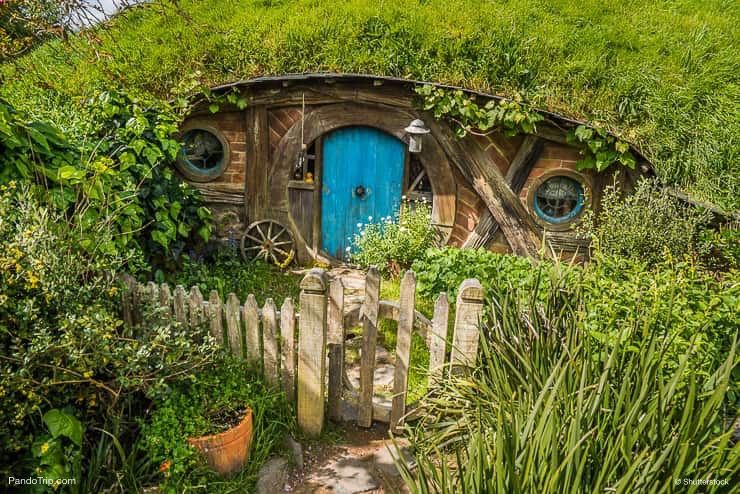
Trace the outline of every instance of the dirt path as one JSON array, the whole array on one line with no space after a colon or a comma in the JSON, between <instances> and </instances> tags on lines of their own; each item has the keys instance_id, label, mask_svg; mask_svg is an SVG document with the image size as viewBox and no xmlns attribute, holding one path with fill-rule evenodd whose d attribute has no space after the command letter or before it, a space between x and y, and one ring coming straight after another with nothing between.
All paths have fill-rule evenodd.
<instances>
[{"instance_id":1,"label":"dirt path","mask_svg":"<svg viewBox=\"0 0 740 494\"><path fill-rule=\"evenodd\" d=\"M390 452L394 449L385 424L376 423L369 429L359 428L349 422L342 425L345 432L345 438L338 444L316 444L304 450L304 469L290 476L285 491L300 494L312 494L403 493L408 492L404 487L402 479L397 471Z\"/></svg>"}]
</instances>

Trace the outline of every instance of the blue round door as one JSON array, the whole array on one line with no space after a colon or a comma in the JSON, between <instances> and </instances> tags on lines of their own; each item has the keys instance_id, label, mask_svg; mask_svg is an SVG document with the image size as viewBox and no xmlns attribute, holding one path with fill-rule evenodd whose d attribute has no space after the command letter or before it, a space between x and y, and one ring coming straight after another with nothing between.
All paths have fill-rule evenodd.
<instances>
[{"instance_id":1,"label":"blue round door","mask_svg":"<svg viewBox=\"0 0 740 494\"><path fill-rule=\"evenodd\" d=\"M400 206L406 151L406 146L402 141L391 135L371 127L346 127L330 133L323 139L322 206L321 216L322 238L322 248L327 254L338 259L346 259L347 248L351 246L354 236L360 232L360 225L393 215Z\"/></svg>"}]
</instances>

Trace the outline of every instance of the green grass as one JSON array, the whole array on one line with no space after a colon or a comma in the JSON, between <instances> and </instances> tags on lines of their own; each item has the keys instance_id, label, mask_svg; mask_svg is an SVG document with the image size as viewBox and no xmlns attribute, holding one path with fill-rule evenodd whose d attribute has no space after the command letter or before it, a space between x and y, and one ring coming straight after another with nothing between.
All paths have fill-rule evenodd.
<instances>
[{"instance_id":1,"label":"green grass","mask_svg":"<svg viewBox=\"0 0 740 494\"><path fill-rule=\"evenodd\" d=\"M510 96L520 93L542 108L610 127L640 147L655 164L661 177L721 206L736 209L740 203L740 106L740 50L740 4L729 0L689 0L642 2L633 0L588 0L576 3L563 0L458 1L452 9L447 1L353 0L342 2L307 0L182 0L178 11L169 4L135 8L117 18L94 45L74 38L69 44L51 43L3 69L0 94L26 110L69 126L74 117L68 106L70 99L86 95L92 87L118 85L136 87L168 98L170 89L199 70L202 83L215 84L266 74L312 71L362 72L449 83Z\"/></svg>"},{"instance_id":2,"label":"green grass","mask_svg":"<svg viewBox=\"0 0 740 494\"><path fill-rule=\"evenodd\" d=\"M233 291L238 297L243 304L249 294L253 294L261 307L269 296L279 308L285 298L291 297L297 306L299 299L301 277L262 261L244 262L237 252L228 251L211 261L185 260L175 271L154 275L160 281L166 281L173 287L181 283L188 291L191 286L197 285L206 299L211 290L216 290L223 301Z\"/></svg>"}]
</instances>

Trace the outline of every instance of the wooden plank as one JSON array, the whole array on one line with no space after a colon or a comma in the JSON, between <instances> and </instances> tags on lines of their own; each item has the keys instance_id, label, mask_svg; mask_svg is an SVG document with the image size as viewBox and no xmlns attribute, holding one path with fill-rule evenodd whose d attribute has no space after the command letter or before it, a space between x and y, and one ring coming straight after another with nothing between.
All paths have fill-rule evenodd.
<instances>
[{"instance_id":1,"label":"wooden plank","mask_svg":"<svg viewBox=\"0 0 740 494\"><path fill-rule=\"evenodd\" d=\"M230 293L225 306L226 312L225 316L228 336L229 346L231 353L239 358L243 358L242 340L240 318L240 305L239 300L234 293Z\"/></svg>"},{"instance_id":2,"label":"wooden plank","mask_svg":"<svg viewBox=\"0 0 740 494\"><path fill-rule=\"evenodd\" d=\"M295 401L296 355L295 346L295 312L293 302L291 298L286 298L281 308L280 327L281 325L282 385L288 399L291 403Z\"/></svg>"},{"instance_id":3,"label":"wooden plank","mask_svg":"<svg viewBox=\"0 0 740 494\"><path fill-rule=\"evenodd\" d=\"M190 318L190 329L200 328L198 327L203 324L204 318L203 297L198 286L193 286L190 291L188 301L188 310Z\"/></svg>"},{"instance_id":4,"label":"wooden plank","mask_svg":"<svg viewBox=\"0 0 740 494\"><path fill-rule=\"evenodd\" d=\"M518 197L507 185L504 177L496 166L491 166L490 159L477 141L468 139L463 142L455 136L449 128L430 120L429 125L435 136L461 172L476 191L504 233L515 254L535 259L539 259L538 250L540 243L539 230L535 222Z\"/></svg>"},{"instance_id":5,"label":"wooden plank","mask_svg":"<svg viewBox=\"0 0 740 494\"><path fill-rule=\"evenodd\" d=\"M479 330L483 308L484 291L479 281L475 279L466 279L460 284L456 305L456 316L453 337L453 343L450 360L453 366L474 366L477 357Z\"/></svg>"},{"instance_id":6,"label":"wooden plank","mask_svg":"<svg viewBox=\"0 0 740 494\"><path fill-rule=\"evenodd\" d=\"M358 426L366 428L372 426L372 406L374 373L377 338L377 328L379 307L380 277L377 267L371 266L368 271L366 277L363 326L363 333L360 378L360 396L357 420Z\"/></svg>"},{"instance_id":7,"label":"wooden plank","mask_svg":"<svg viewBox=\"0 0 740 494\"><path fill-rule=\"evenodd\" d=\"M517 195L520 193L534 165L537 161L542 151L545 142L537 136L527 135L524 139L510 165L506 175L505 180L512 191ZM475 229L468 237L461 247L474 249L487 246L498 230L499 226L487 208L483 213Z\"/></svg>"},{"instance_id":8,"label":"wooden plank","mask_svg":"<svg viewBox=\"0 0 740 494\"><path fill-rule=\"evenodd\" d=\"M159 287L153 282L151 281L147 283L146 294L147 300L146 298L146 303L150 305L151 307L155 307L159 305Z\"/></svg>"},{"instance_id":9,"label":"wooden plank","mask_svg":"<svg viewBox=\"0 0 740 494\"><path fill-rule=\"evenodd\" d=\"M260 367L262 354L260 346L259 324L258 307L256 299L253 294L249 294L244 305L244 323L246 330L246 350L245 354L248 363L256 367Z\"/></svg>"},{"instance_id":10,"label":"wooden plank","mask_svg":"<svg viewBox=\"0 0 740 494\"><path fill-rule=\"evenodd\" d=\"M343 318L344 304L344 287L340 278L336 278L331 281L329 291L328 314L328 342L329 352L328 399L327 412L329 419L336 421L341 420L341 405L344 371L344 352L345 330Z\"/></svg>"},{"instance_id":11,"label":"wooden plank","mask_svg":"<svg viewBox=\"0 0 740 494\"><path fill-rule=\"evenodd\" d=\"M211 290L209 298L208 313L210 328L210 333L219 345L223 346L224 342L223 324L222 319L223 318L222 311L223 313L222 303L218 293L216 290Z\"/></svg>"},{"instance_id":12,"label":"wooden plank","mask_svg":"<svg viewBox=\"0 0 740 494\"><path fill-rule=\"evenodd\" d=\"M300 299L301 314L299 322L298 393L298 424L302 432L310 437L319 437L322 431L324 420L325 378L327 325L327 277L322 269L314 268L302 279Z\"/></svg>"},{"instance_id":13,"label":"wooden plank","mask_svg":"<svg viewBox=\"0 0 740 494\"><path fill-rule=\"evenodd\" d=\"M164 320L167 321L171 317L172 311L172 299L170 287L165 283L160 284L159 297L159 302L162 309L162 315Z\"/></svg>"},{"instance_id":14,"label":"wooden plank","mask_svg":"<svg viewBox=\"0 0 740 494\"><path fill-rule=\"evenodd\" d=\"M134 318L133 314L136 309L134 305L134 294L136 287L136 280L131 275L125 274L121 276L123 287L121 294L122 316L125 323L130 326L134 324Z\"/></svg>"},{"instance_id":15,"label":"wooden plank","mask_svg":"<svg viewBox=\"0 0 740 494\"><path fill-rule=\"evenodd\" d=\"M443 292L439 294L435 302L432 323L431 337L429 343L429 368L428 383L430 387L437 381L442 378L446 352L447 335L449 315L449 300L447 294Z\"/></svg>"},{"instance_id":16,"label":"wooden plank","mask_svg":"<svg viewBox=\"0 0 740 494\"><path fill-rule=\"evenodd\" d=\"M174 293L173 302L174 316L176 321L185 326L188 324L185 301L186 297L186 293L184 287L181 285L177 285Z\"/></svg>"},{"instance_id":17,"label":"wooden plank","mask_svg":"<svg viewBox=\"0 0 740 494\"><path fill-rule=\"evenodd\" d=\"M266 381L269 386L277 387L279 383L279 358L277 334L277 310L274 302L271 298L267 298L262 313L263 336L264 356L264 374Z\"/></svg>"},{"instance_id":18,"label":"wooden plank","mask_svg":"<svg viewBox=\"0 0 740 494\"><path fill-rule=\"evenodd\" d=\"M413 271L407 271L402 279L400 289L400 311L398 327L393 389L393 396L390 421L391 430L396 432L403 423L406 407L406 397L408 385L408 375L411 347L415 303L416 281Z\"/></svg>"}]
</instances>

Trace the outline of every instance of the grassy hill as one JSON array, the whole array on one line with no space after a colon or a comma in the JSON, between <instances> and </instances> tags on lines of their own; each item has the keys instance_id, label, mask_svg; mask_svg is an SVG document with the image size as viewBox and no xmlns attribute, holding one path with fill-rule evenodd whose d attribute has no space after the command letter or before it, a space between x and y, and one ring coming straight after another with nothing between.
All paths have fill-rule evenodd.
<instances>
[{"instance_id":1,"label":"grassy hill","mask_svg":"<svg viewBox=\"0 0 740 494\"><path fill-rule=\"evenodd\" d=\"M314 0L183 0L136 7L118 16L104 29L63 43L49 43L12 65L2 66L0 95L33 114L68 126L75 116L70 102L89 93L93 88L113 85L135 87L167 98L170 89L199 70L203 83L216 84L261 75L311 71L334 71L372 73L448 83L510 96L519 93L536 106L609 127L640 147L667 182L680 185L696 197L732 209L740 208L740 32L740 4L730 0L686 0L645 2L624 0L521 0L499 1L471 0L350 0L341 2Z\"/></svg>"}]
</instances>

